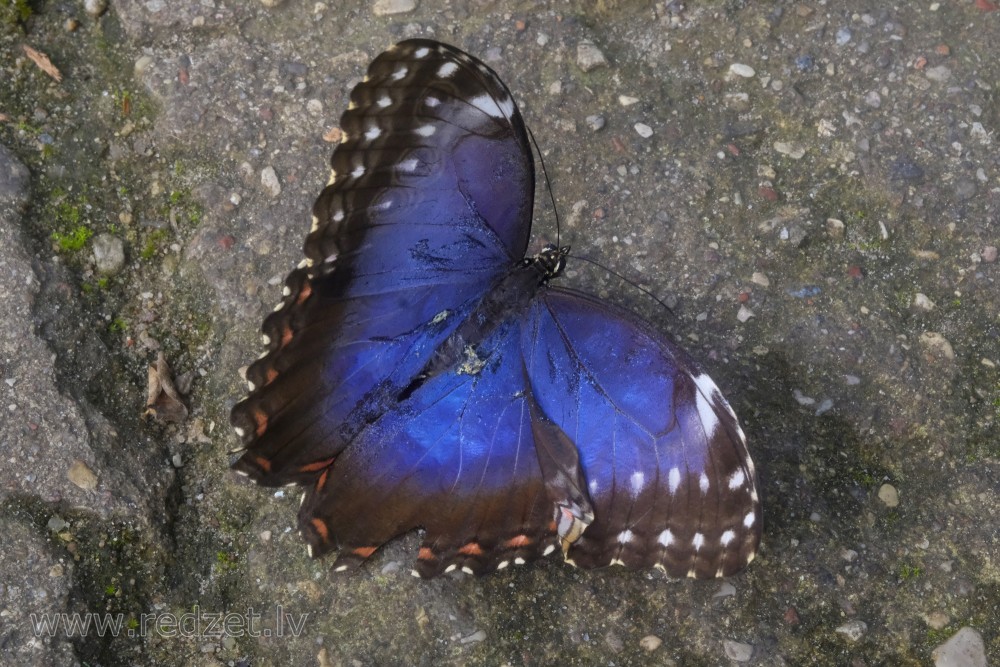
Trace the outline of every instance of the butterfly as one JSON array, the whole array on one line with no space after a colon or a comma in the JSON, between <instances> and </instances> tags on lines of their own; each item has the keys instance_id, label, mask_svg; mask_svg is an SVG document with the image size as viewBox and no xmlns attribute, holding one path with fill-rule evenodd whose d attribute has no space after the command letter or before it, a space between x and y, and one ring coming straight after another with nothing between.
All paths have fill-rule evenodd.
<instances>
[{"instance_id":1,"label":"butterfly","mask_svg":"<svg viewBox=\"0 0 1000 667\"><path fill-rule=\"evenodd\" d=\"M286 278L282 301L262 324L266 353L246 370L250 393L230 414L243 448L232 468L263 486L302 486L298 526L314 558L337 550L336 571L359 565L389 540L418 528L424 531L413 574L429 578L456 569L479 575L560 551L566 561L584 569L615 565L662 569L669 576L707 578L733 575L754 559L762 530L755 469L737 418L715 384L689 355L635 314L593 296L553 284L567 262L567 249L549 245L526 259L534 196L534 166L524 124L513 97L492 68L456 47L415 38L399 43L374 59L341 120L342 141L331 156L332 178L315 203L303 261Z\"/></svg>"}]
</instances>

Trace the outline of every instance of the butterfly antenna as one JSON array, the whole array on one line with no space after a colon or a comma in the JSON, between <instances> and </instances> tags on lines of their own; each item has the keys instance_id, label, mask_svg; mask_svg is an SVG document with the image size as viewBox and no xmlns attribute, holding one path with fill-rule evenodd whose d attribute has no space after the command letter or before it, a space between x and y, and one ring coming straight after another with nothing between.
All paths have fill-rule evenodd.
<instances>
[{"instance_id":1,"label":"butterfly antenna","mask_svg":"<svg viewBox=\"0 0 1000 667\"><path fill-rule=\"evenodd\" d=\"M581 260L597 267L617 277L651 298L663 307L673 316L674 312L670 306L650 291L639 284L620 273L605 265L597 261L584 256L574 255L569 256L576 260Z\"/></svg>"},{"instance_id":2,"label":"butterfly antenna","mask_svg":"<svg viewBox=\"0 0 1000 667\"><path fill-rule=\"evenodd\" d=\"M556 247L561 247L560 241L561 229L559 216L550 179L544 162L544 158L532 131L529 127L525 126L539 160L546 187L551 204L555 219L557 236L556 241Z\"/></svg>"}]
</instances>

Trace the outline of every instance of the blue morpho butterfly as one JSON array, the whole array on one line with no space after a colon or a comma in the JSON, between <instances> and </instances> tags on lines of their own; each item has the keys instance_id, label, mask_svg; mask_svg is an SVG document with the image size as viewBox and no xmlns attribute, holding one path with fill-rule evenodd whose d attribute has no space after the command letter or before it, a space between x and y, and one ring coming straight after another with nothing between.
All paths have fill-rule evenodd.
<instances>
[{"instance_id":1,"label":"blue morpho butterfly","mask_svg":"<svg viewBox=\"0 0 1000 667\"><path fill-rule=\"evenodd\" d=\"M584 293L550 285L563 269L567 251L551 246L525 260L533 209L534 168L523 120L508 89L487 65L454 47L428 40L406 40L375 58L342 119L343 141L332 155L333 176L315 204L313 225L305 243L305 260L287 277L283 300L262 325L267 352L246 371L251 394L233 408L231 420L245 449L232 467L264 486L301 485L305 490L297 522L313 557L338 549L337 571L361 563L388 540L419 527L425 530L414 573L429 578L456 568L478 575L560 550L568 562L586 568L618 564L633 568L659 567L672 577L710 578L734 574L752 561L759 543L762 522L755 473L738 420L712 380L680 348L635 315Z\"/></svg>"}]
</instances>

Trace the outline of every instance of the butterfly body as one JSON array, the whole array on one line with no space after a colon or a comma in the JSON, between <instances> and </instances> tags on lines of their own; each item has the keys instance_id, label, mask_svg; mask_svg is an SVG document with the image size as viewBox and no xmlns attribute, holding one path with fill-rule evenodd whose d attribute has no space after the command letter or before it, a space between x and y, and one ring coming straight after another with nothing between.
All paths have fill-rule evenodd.
<instances>
[{"instance_id":1,"label":"butterfly body","mask_svg":"<svg viewBox=\"0 0 1000 667\"><path fill-rule=\"evenodd\" d=\"M479 574L559 551L578 566L659 567L672 576L714 577L736 573L754 557L761 532L755 472L737 419L717 388L688 355L634 314L590 296L552 284L566 260L566 251L549 246L533 258L523 260L530 233L534 173L523 122L509 92L493 71L467 53L435 41L408 40L377 57L341 122L346 138L332 156L334 175L314 207L314 226L305 243L306 261L287 278L284 300L263 325L268 352L247 370L252 393L233 409L232 419L246 450L233 467L263 485L299 484L305 488L298 524L314 556L338 550L338 570L363 561L388 540L418 527L425 530L415 572L428 577L458 568Z\"/></svg>"}]
</instances>

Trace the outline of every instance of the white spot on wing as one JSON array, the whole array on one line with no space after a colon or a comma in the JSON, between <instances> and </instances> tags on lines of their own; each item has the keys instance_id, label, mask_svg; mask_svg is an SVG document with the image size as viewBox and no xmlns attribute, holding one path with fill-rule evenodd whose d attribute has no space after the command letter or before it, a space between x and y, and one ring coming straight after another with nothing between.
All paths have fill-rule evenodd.
<instances>
[{"instance_id":1,"label":"white spot on wing","mask_svg":"<svg viewBox=\"0 0 1000 667\"><path fill-rule=\"evenodd\" d=\"M371 126L365 134L365 136L368 141L372 141L379 137L382 132L380 128L376 126Z\"/></svg>"},{"instance_id":2,"label":"white spot on wing","mask_svg":"<svg viewBox=\"0 0 1000 667\"><path fill-rule=\"evenodd\" d=\"M731 530L727 530L720 536L720 544L724 547L729 545L735 537L735 532Z\"/></svg>"},{"instance_id":3,"label":"white spot on wing","mask_svg":"<svg viewBox=\"0 0 1000 667\"><path fill-rule=\"evenodd\" d=\"M435 97L429 96L423 100L425 104L430 107L437 107L441 103L439 99Z\"/></svg>"},{"instance_id":4,"label":"white spot on wing","mask_svg":"<svg viewBox=\"0 0 1000 667\"><path fill-rule=\"evenodd\" d=\"M662 531L658 538L658 543L665 547L669 547L674 541L674 537L672 533L669 529L664 529L666 530Z\"/></svg>"},{"instance_id":5,"label":"white spot on wing","mask_svg":"<svg viewBox=\"0 0 1000 667\"><path fill-rule=\"evenodd\" d=\"M708 492L709 486L709 479L707 475L703 472L702 472L699 479L699 487L702 493L705 494Z\"/></svg>"},{"instance_id":6,"label":"white spot on wing","mask_svg":"<svg viewBox=\"0 0 1000 667\"><path fill-rule=\"evenodd\" d=\"M745 481L745 475L743 471L739 469L731 475L728 482L728 488L731 490L735 490L741 487Z\"/></svg>"},{"instance_id":7,"label":"white spot on wing","mask_svg":"<svg viewBox=\"0 0 1000 667\"><path fill-rule=\"evenodd\" d=\"M433 125L428 124L420 127L413 131L418 135L424 137L429 137L435 134L437 128Z\"/></svg>"},{"instance_id":8,"label":"white spot on wing","mask_svg":"<svg viewBox=\"0 0 1000 667\"><path fill-rule=\"evenodd\" d=\"M644 486L644 473L640 471L635 471L631 477L631 488L634 496L638 496Z\"/></svg>"},{"instance_id":9,"label":"white spot on wing","mask_svg":"<svg viewBox=\"0 0 1000 667\"><path fill-rule=\"evenodd\" d=\"M513 114L515 107L513 99L509 97L506 97L498 101L500 109L504 116L509 118Z\"/></svg>"},{"instance_id":10,"label":"white spot on wing","mask_svg":"<svg viewBox=\"0 0 1000 667\"><path fill-rule=\"evenodd\" d=\"M669 492L672 494L676 493L680 483L680 472L678 467L674 467L670 469L668 476L668 484Z\"/></svg>"},{"instance_id":11,"label":"white spot on wing","mask_svg":"<svg viewBox=\"0 0 1000 667\"><path fill-rule=\"evenodd\" d=\"M243 437L245 435L245 431L242 428L238 427L234 427L235 432L239 437ZM243 471L239 471L237 472L241 472Z\"/></svg>"},{"instance_id":12,"label":"white spot on wing","mask_svg":"<svg viewBox=\"0 0 1000 667\"><path fill-rule=\"evenodd\" d=\"M692 545L697 552L704 544L705 539L703 533L695 533L695 534L692 540Z\"/></svg>"},{"instance_id":13,"label":"white spot on wing","mask_svg":"<svg viewBox=\"0 0 1000 667\"><path fill-rule=\"evenodd\" d=\"M517 565L524 565L526 561L525 560L524 558L520 557L516 557L513 562Z\"/></svg>"},{"instance_id":14,"label":"white spot on wing","mask_svg":"<svg viewBox=\"0 0 1000 667\"><path fill-rule=\"evenodd\" d=\"M418 162L416 158L411 158L398 163L397 167L400 171L409 172L413 172L417 168Z\"/></svg>"},{"instance_id":15,"label":"white spot on wing","mask_svg":"<svg viewBox=\"0 0 1000 667\"><path fill-rule=\"evenodd\" d=\"M414 57L420 59L425 58L429 53L429 49L426 47L421 47L414 52Z\"/></svg>"},{"instance_id":16,"label":"white spot on wing","mask_svg":"<svg viewBox=\"0 0 1000 667\"><path fill-rule=\"evenodd\" d=\"M282 295L286 297L290 296L291 292L290 288L288 286L284 286L282 290Z\"/></svg>"},{"instance_id":17,"label":"white spot on wing","mask_svg":"<svg viewBox=\"0 0 1000 667\"><path fill-rule=\"evenodd\" d=\"M408 72L408 68L402 67L394 72L391 77L393 81L398 81L402 79L406 76Z\"/></svg>"},{"instance_id":18,"label":"white spot on wing","mask_svg":"<svg viewBox=\"0 0 1000 667\"><path fill-rule=\"evenodd\" d=\"M543 552L543 556L547 556L552 553L555 549L555 545L551 544L546 547L546 548Z\"/></svg>"},{"instance_id":19,"label":"white spot on wing","mask_svg":"<svg viewBox=\"0 0 1000 667\"><path fill-rule=\"evenodd\" d=\"M467 566L463 566L461 571L465 573L473 576L474 572L471 568Z\"/></svg>"},{"instance_id":20,"label":"white spot on wing","mask_svg":"<svg viewBox=\"0 0 1000 667\"><path fill-rule=\"evenodd\" d=\"M755 514L752 510L744 517L743 524L746 528L752 527L755 522Z\"/></svg>"},{"instance_id":21,"label":"white spot on wing","mask_svg":"<svg viewBox=\"0 0 1000 667\"><path fill-rule=\"evenodd\" d=\"M454 62L446 62L438 69L437 74L439 77L446 78L451 77L459 68L458 64Z\"/></svg>"},{"instance_id":22,"label":"white spot on wing","mask_svg":"<svg viewBox=\"0 0 1000 667\"><path fill-rule=\"evenodd\" d=\"M500 562L499 562L496 569L499 570L505 569L509 564L509 560L504 560Z\"/></svg>"},{"instance_id":23,"label":"white spot on wing","mask_svg":"<svg viewBox=\"0 0 1000 667\"><path fill-rule=\"evenodd\" d=\"M621 544L626 544L632 541L633 537L632 531L627 529L619 533L617 540Z\"/></svg>"},{"instance_id":24,"label":"white spot on wing","mask_svg":"<svg viewBox=\"0 0 1000 667\"><path fill-rule=\"evenodd\" d=\"M334 570L336 572L342 572L347 570L348 569L348 565L344 564L345 565L336 566Z\"/></svg>"},{"instance_id":25,"label":"white spot on wing","mask_svg":"<svg viewBox=\"0 0 1000 667\"><path fill-rule=\"evenodd\" d=\"M333 222L339 222L343 220L344 218L344 212L341 208L341 210L337 210L332 217Z\"/></svg>"},{"instance_id":26,"label":"white spot on wing","mask_svg":"<svg viewBox=\"0 0 1000 667\"><path fill-rule=\"evenodd\" d=\"M484 94L472 98L469 103L486 114L494 118L505 118L504 113L492 96Z\"/></svg>"},{"instance_id":27,"label":"white spot on wing","mask_svg":"<svg viewBox=\"0 0 1000 667\"><path fill-rule=\"evenodd\" d=\"M356 178L360 178L366 171L364 165L358 165L351 173L352 177Z\"/></svg>"},{"instance_id":28,"label":"white spot on wing","mask_svg":"<svg viewBox=\"0 0 1000 667\"><path fill-rule=\"evenodd\" d=\"M452 563L446 567L444 571L445 573L449 573L453 571L457 568L456 564Z\"/></svg>"},{"instance_id":29,"label":"white spot on wing","mask_svg":"<svg viewBox=\"0 0 1000 667\"><path fill-rule=\"evenodd\" d=\"M381 108L385 108L393 104L391 99L388 95L384 95L378 99L375 103Z\"/></svg>"},{"instance_id":30,"label":"white spot on wing","mask_svg":"<svg viewBox=\"0 0 1000 667\"><path fill-rule=\"evenodd\" d=\"M695 395L697 411L707 439L712 439L717 429L719 428L720 422L714 407L705 396L703 392L699 390ZM701 375L700 378L707 378L707 375ZM696 379L696 383L700 381ZM712 386L715 386L713 382Z\"/></svg>"}]
</instances>

